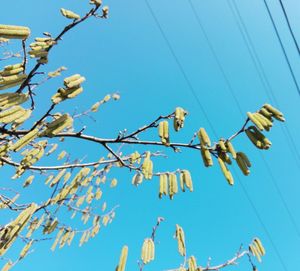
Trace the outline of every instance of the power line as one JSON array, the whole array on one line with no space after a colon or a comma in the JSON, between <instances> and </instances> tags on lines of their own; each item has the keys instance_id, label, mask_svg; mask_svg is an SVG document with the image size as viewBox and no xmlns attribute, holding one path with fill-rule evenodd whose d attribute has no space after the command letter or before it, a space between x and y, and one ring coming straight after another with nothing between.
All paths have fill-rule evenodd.
<instances>
[{"instance_id":1,"label":"power line","mask_svg":"<svg viewBox=\"0 0 300 271\"><path fill-rule=\"evenodd\" d=\"M155 14L148 1L146 0L145 1L145 2L147 6L163 37L168 47L183 75L189 86L189 88L193 93L196 98L197 96L183 68L172 47L163 30ZM277 247L273 241L271 236L268 230L260 216L254 204L249 195L244 187L243 186L243 190L255 213L257 217L268 237L273 247L273 248L277 255L281 263L285 270L287 270L287 269L281 256L278 251ZM200 100L198 104L202 110L203 112L203 108L200 102ZM208 118L206 114L205 115L209 123L211 123ZM235 95L232 96L236 99ZM229 80L226 82L228 82L230 86ZM225 73L224 71L224 74L226 77ZM211 126L213 128L212 123ZM220 67L222 68L221 64Z\"/></svg>"},{"instance_id":2,"label":"power line","mask_svg":"<svg viewBox=\"0 0 300 271\"><path fill-rule=\"evenodd\" d=\"M292 214L286 201L280 190L275 177L272 171L263 154L260 152L261 159L262 159L265 166L272 182L273 186L275 187L276 191L279 196L282 203L285 209L294 228L298 236L299 239L300 237L300 230L293 215ZM254 57L250 48L250 45L245 37L244 33L241 28L240 24L236 21L236 25L237 24L244 41L247 47L248 51L255 66L257 72L260 78L262 80L262 77L260 72L257 67ZM236 15L230 3L230 0L227 0L227 2L231 10L231 11L236 19ZM262 82L261 80L263 87L264 86L266 92L268 95L266 87L263 80ZM235 0L232 0L233 3L235 3Z\"/></svg>"},{"instance_id":3,"label":"power line","mask_svg":"<svg viewBox=\"0 0 300 271\"><path fill-rule=\"evenodd\" d=\"M267 1L265 0L263 0L268 14L271 21L272 25L274 29L278 40L286 61L288 65L291 75L298 93L300 96L300 91L299 86L297 82L296 78L291 65L285 49L277 28L273 17L268 5Z\"/></svg>"},{"instance_id":4,"label":"power line","mask_svg":"<svg viewBox=\"0 0 300 271\"><path fill-rule=\"evenodd\" d=\"M188 86L188 88L193 95L202 112L210 127L215 136L217 137L217 133L208 117L208 116L203 106L200 101L199 97L198 97L194 88L186 73L175 52L164 31L150 4L149 4L148 0L145 0L146 5L148 8L163 38L166 43L168 48L172 55L176 63L186 82Z\"/></svg>"},{"instance_id":5,"label":"power line","mask_svg":"<svg viewBox=\"0 0 300 271\"><path fill-rule=\"evenodd\" d=\"M286 271L288 270L286 265L280 253L277 248L268 229L265 225L255 205L250 196L250 195L245 187L236 171L233 169L238 181L241 186L244 193L254 212L261 225L267 236L280 262L284 270Z\"/></svg>"},{"instance_id":6,"label":"power line","mask_svg":"<svg viewBox=\"0 0 300 271\"><path fill-rule=\"evenodd\" d=\"M299 238L300 238L300 231L295 219L292 214L286 201L279 187L275 177L273 173L271 168L267 162L267 161L262 153L260 153L261 157L262 158L267 169L268 173L271 178L271 180L284 206L284 207L286 210L290 220L291 221L293 226L296 231Z\"/></svg>"},{"instance_id":7,"label":"power line","mask_svg":"<svg viewBox=\"0 0 300 271\"><path fill-rule=\"evenodd\" d=\"M199 16L191 0L188 0L189 3L199 25L207 41L213 55L217 63L220 70L223 75L228 87L231 91L231 94L235 95L233 91L230 83L219 60L217 55L214 50L212 44L209 39L203 26ZM273 241L271 236L265 225L262 220L256 208L247 191L243 185L242 186L243 190L247 198L251 205L254 210L257 217L268 237L271 243L273 248L277 255L281 263L284 270L287 270L286 266L274 242ZM234 99L239 110L242 113L241 107L237 98L235 96Z\"/></svg>"},{"instance_id":8,"label":"power line","mask_svg":"<svg viewBox=\"0 0 300 271\"><path fill-rule=\"evenodd\" d=\"M286 21L291 35L293 39L295 45L297 49L299 56L300 54L300 49L294 34L290 23L289 20L289 19L284 6L282 0L279 0L281 7L283 11L284 15Z\"/></svg>"},{"instance_id":9,"label":"power line","mask_svg":"<svg viewBox=\"0 0 300 271\"><path fill-rule=\"evenodd\" d=\"M144 0L150 12L160 31L165 41L175 60L183 75L189 86L189 88L193 93L196 98L197 96L183 68L170 43L161 26L155 14L148 1ZM277 255L284 269L287 270L287 269L283 260L274 242L273 241L271 236L268 230L260 216L257 210L245 188L243 186L243 190L247 197L247 198L251 205L254 210L257 217L268 237L271 243L273 248ZM233 91L232 94L235 99L238 104L238 101L235 96ZM200 108L203 108L199 100L198 106L199 104ZM226 78L226 75L221 65L220 66L224 73L224 74ZM209 120L207 115L205 114L206 117L209 123L211 123ZM229 80L227 78L227 82L230 84ZM213 128L212 123L211 126Z\"/></svg>"},{"instance_id":10,"label":"power line","mask_svg":"<svg viewBox=\"0 0 300 271\"><path fill-rule=\"evenodd\" d=\"M277 182L272 172L263 155L263 154L260 153L261 157L273 184L285 209L298 236L300 239L300 231L290 210L279 188L277 184ZM225 74L226 75L220 61L219 60L217 55L213 48L212 44L209 39L202 24L197 12L196 11L194 5L193 7L193 11L195 11L197 16L198 20L197 20L200 24L202 31L205 35L206 39L209 43L209 47L212 49L212 53L218 65L221 69L220 69L224 77ZM239 29L243 37L250 55L253 62L254 63L263 85L264 85L264 81L262 79L261 75L258 70L258 68L254 59L254 57L245 37L238 23ZM239 102L236 98L234 99L239 109L241 114L242 114L241 107ZM225 76L225 81L229 83L228 85L230 89L231 87L230 83L227 77ZM229 2L228 2L231 9L233 9L232 8ZM234 96L234 92L232 92L233 94Z\"/></svg>"},{"instance_id":11,"label":"power line","mask_svg":"<svg viewBox=\"0 0 300 271\"><path fill-rule=\"evenodd\" d=\"M237 23L239 27L240 33L241 33L253 62L258 73L267 96L275 105L275 106L280 107L270 82L267 76L263 65L260 59L256 50L253 42L246 25L240 12L235 0L232 0L233 5L244 32L240 29L240 25ZM300 155L294 140L289 129L287 125L283 126L280 126L282 132L287 139L289 151L296 157L295 162L297 165L300 169ZM229 5L233 14L235 14L229 3ZM257 65L260 67L257 70ZM260 77L262 76L264 80ZM245 37L244 35L245 32ZM252 54L253 51L253 56Z\"/></svg>"},{"instance_id":12,"label":"power line","mask_svg":"<svg viewBox=\"0 0 300 271\"><path fill-rule=\"evenodd\" d=\"M212 54L213 55L219 69L225 81L227 86L230 91L232 97L237 105L240 112L241 113L242 111L237 98L231 85L230 81L227 76L224 70L220 61L217 56L212 44L206 32L198 15L193 4L190 0L187 1L189 2L193 12L198 24L200 27L204 37Z\"/></svg>"}]
</instances>

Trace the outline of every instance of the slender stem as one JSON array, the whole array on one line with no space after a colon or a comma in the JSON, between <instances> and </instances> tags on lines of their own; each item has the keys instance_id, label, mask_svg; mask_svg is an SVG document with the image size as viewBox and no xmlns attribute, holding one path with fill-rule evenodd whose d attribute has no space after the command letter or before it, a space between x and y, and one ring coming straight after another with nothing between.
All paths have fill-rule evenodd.
<instances>
[{"instance_id":1,"label":"slender stem","mask_svg":"<svg viewBox=\"0 0 300 271\"><path fill-rule=\"evenodd\" d=\"M78 163L68 164L53 166L29 166L26 168L30 170L43 171L61 170L64 169L72 169L77 168L90 167L98 165L110 164L114 163L119 162L119 159L111 159L107 160L103 160L86 163ZM21 166L21 164L8 159L8 158L1 157L0 160L5 163L12 166L17 167ZM151 156L155 156L155 157L164 155L159 152L154 152L156 153L151 153ZM121 157L123 161L127 161L131 159L131 157L130 156ZM141 156L142 158L146 155L142 154Z\"/></svg>"},{"instance_id":2,"label":"slender stem","mask_svg":"<svg viewBox=\"0 0 300 271\"><path fill-rule=\"evenodd\" d=\"M223 263L219 264L220 265L210 266L209 264L205 267L198 266L199 270L206 271L218 271L222 269L230 266L237 265L237 261L242 258L246 256L249 256L250 252L247 250L245 250L241 252L240 251L232 258ZM168 271L178 271L178 269L168 269L170 270L165 270Z\"/></svg>"},{"instance_id":3,"label":"slender stem","mask_svg":"<svg viewBox=\"0 0 300 271\"><path fill-rule=\"evenodd\" d=\"M54 45L58 43L58 42L63 36L77 25L83 22L89 18L89 17L94 16L96 12L99 8L101 6L97 6L93 8L85 15L85 16L78 20L73 21L73 22L68 25L60 32L56 38L54 38L54 44L50 46L47 50L49 53L54 46ZM39 62L37 62L35 66L33 68L29 73L26 79L21 85L17 91L18 92L22 92L23 89L29 84L31 80L35 75L38 70L43 64Z\"/></svg>"}]
</instances>

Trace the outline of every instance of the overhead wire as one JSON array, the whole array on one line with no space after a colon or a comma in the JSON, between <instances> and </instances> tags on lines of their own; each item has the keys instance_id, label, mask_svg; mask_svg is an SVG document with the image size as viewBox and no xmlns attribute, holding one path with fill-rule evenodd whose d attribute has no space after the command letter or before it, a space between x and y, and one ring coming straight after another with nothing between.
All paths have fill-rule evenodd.
<instances>
[{"instance_id":1,"label":"overhead wire","mask_svg":"<svg viewBox=\"0 0 300 271\"><path fill-rule=\"evenodd\" d=\"M172 46L164 32L164 31L159 22L151 6L148 1L149 0L145 0L146 5L150 12L159 30L167 45L179 68L188 84L189 88L189 89L193 94L196 97L194 98L198 97L182 66L179 60L174 51ZM258 211L256 207L250 197L242 182L240 180L240 183L247 198L258 219L268 238L280 262L284 269L285 270L287 271L287 268L274 242L271 235L260 216ZM209 125L213 128L212 124L209 120L207 115L205 112L204 116L205 115L208 121L211 125ZM198 99L197 99L199 103L198 104L200 107L203 112L203 107ZM224 71L224 74L226 77L225 73Z\"/></svg>"},{"instance_id":2,"label":"overhead wire","mask_svg":"<svg viewBox=\"0 0 300 271\"><path fill-rule=\"evenodd\" d=\"M300 239L300 230L292 213L280 189L278 185L278 183L272 171L272 170L267 161L262 153L260 153L262 159L264 164L265 165L271 180L281 200L293 226L297 234L299 239ZM258 69L256 61L259 61L261 65L261 62L257 54L254 47L251 39L249 35L247 36L249 40L247 40L243 31L247 30L246 28L245 30L246 25L244 24L244 29L242 30L240 25L238 21L235 20L240 32L247 47L249 54L251 57L252 61L261 80L261 82L264 88L267 95L268 97L268 91L267 87L262 79L263 76L264 78L268 80L265 74L263 75L262 76L262 72ZM234 9L230 2L230 0L227 0L227 2L231 10L231 11L235 18L236 18L236 14L235 14L234 10L239 14L238 18L241 23L243 22L242 19L243 21L241 14L240 14L237 6L235 0L231 0L234 5ZM273 96L277 104L278 104L276 100L275 94L273 92ZM270 89L269 89L272 93L273 91L270 84L269 85ZM255 58L253 55L252 51L254 52L255 50ZM284 135L287 137L286 133ZM260 67L263 68L263 66ZM281 131L284 132L284 130ZM285 127L288 129L286 126Z\"/></svg>"},{"instance_id":3,"label":"overhead wire","mask_svg":"<svg viewBox=\"0 0 300 271\"><path fill-rule=\"evenodd\" d=\"M300 56L300 49L298 43L296 39L290 23L286 10L282 1L283 0L279 0L280 5L284 14L285 19L287 23L289 30L289 31L291 35L297 50L297 51Z\"/></svg>"},{"instance_id":4,"label":"overhead wire","mask_svg":"<svg viewBox=\"0 0 300 271\"><path fill-rule=\"evenodd\" d=\"M148 1L149 0L145 0L146 5L159 30L167 46L177 65L183 77L187 84L188 88L194 97L201 110L213 133L217 138L217 133L204 108L194 88L185 71L170 42L165 34L164 30L163 30L161 25L151 6Z\"/></svg>"},{"instance_id":5,"label":"overhead wire","mask_svg":"<svg viewBox=\"0 0 300 271\"><path fill-rule=\"evenodd\" d=\"M296 88L299 95L300 97L300 89L297 80L290 62L286 51L281 38L279 32L275 23L274 19L267 2L266 0L263 0L265 8L266 8L268 15L271 21L272 25L274 29L282 51L287 64L293 80Z\"/></svg>"},{"instance_id":6,"label":"overhead wire","mask_svg":"<svg viewBox=\"0 0 300 271\"><path fill-rule=\"evenodd\" d=\"M226 83L232 94L235 95L230 83L225 73L221 63L210 41L198 14L195 7L192 2L193 1L189 0L188 1L193 12L195 16L197 22L201 29L204 36L207 41L209 46L212 50L211 51L219 68L221 67L220 71L224 77ZM272 239L271 235L260 216L251 198L242 182L241 182L239 178L238 177L239 182L242 187L247 199L254 210L256 215L262 226L274 250L284 270L288 270L287 269L286 265L277 248L273 240ZM235 96L235 101L238 108L241 114L242 114L242 112L241 107L237 98ZM288 206L286 205L284 204L284 206ZM264 158L263 161L265 161ZM290 212L287 213L290 214Z\"/></svg>"},{"instance_id":7,"label":"overhead wire","mask_svg":"<svg viewBox=\"0 0 300 271\"><path fill-rule=\"evenodd\" d=\"M267 174L268 174L273 185L284 207L295 230L297 234L299 239L300 239L300 230L298 226L297 225L295 218L294 218L290 209L282 193L279 188L278 184L270 167L267 162L262 153L259 153L262 160L267 170ZM213 48L212 53L219 67L221 67L221 72L224 77L225 75L225 82L226 82L229 89L232 89L230 82L227 77L226 75L219 59L205 30L200 20L199 15L198 17L202 31L205 36L210 48ZM247 42L245 42L249 51L249 53L251 57L254 64L256 64L254 58ZM240 104L237 98L235 97L234 101L235 100L241 114L242 114L242 112ZM229 2L228 2L230 7L232 8ZM260 75L260 74L257 69L258 74ZM233 95L235 95L233 91L232 90ZM240 31L242 30L239 27ZM194 10L195 12L195 7Z\"/></svg>"},{"instance_id":8,"label":"overhead wire","mask_svg":"<svg viewBox=\"0 0 300 271\"><path fill-rule=\"evenodd\" d=\"M253 42L246 25L240 12L235 0L232 0L234 11L232 8L229 1L229 6L235 16L234 10L236 11L240 25L237 23L240 32L246 45L257 72L259 74L260 80L264 88L266 94L270 101L275 104L275 106L280 108L279 103L275 95L274 91L266 73L263 65L257 52ZM287 139L288 147L290 151L296 159L294 160L300 170L300 155L298 149L290 131L288 126L286 125L284 126L280 126L282 132Z\"/></svg>"},{"instance_id":9,"label":"overhead wire","mask_svg":"<svg viewBox=\"0 0 300 271\"><path fill-rule=\"evenodd\" d=\"M284 261L272 237L270 232L263 221L263 220L257 209L255 204L246 188L243 184L239 176L234 168L233 169L234 175L237 179L242 188L243 191L258 220L262 227L271 245L274 250L276 255L284 270L287 271L287 266Z\"/></svg>"}]
</instances>

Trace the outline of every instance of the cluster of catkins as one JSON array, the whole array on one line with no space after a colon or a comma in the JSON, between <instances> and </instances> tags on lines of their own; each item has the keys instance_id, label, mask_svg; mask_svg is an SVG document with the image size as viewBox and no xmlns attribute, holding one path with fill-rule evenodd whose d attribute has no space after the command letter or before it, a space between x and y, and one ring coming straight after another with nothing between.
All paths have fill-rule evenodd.
<instances>
[{"instance_id":1,"label":"cluster of catkins","mask_svg":"<svg viewBox=\"0 0 300 271\"><path fill-rule=\"evenodd\" d=\"M228 154L235 160L238 166L244 175L249 175L250 173L251 162L245 153L241 152L236 152L232 144L231 140L220 139L219 141L212 146L210 139L207 134L204 128L200 128L198 132L198 136L200 143L201 149L201 153L205 167L209 167L213 165L213 155L217 157L220 167L226 179L230 185L234 185L234 181L231 173L227 166L232 164L231 158ZM243 130L252 143L259 149L267 150L271 145L271 143L265 136L261 131L269 131L273 124L274 119L281 121L285 121L282 113L278 110L269 104L265 104L258 112L252 113L248 112L247 115L248 117L247 122L250 121L254 124L248 127Z\"/></svg>"},{"instance_id":2,"label":"cluster of catkins","mask_svg":"<svg viewBox=\"0 0 300 271\"><path fill-rule=\"evenodd\" d=\"M265 250L262 244L262 243L259 238L255 237L257 238L254 238L252 243L249 246L249 250L252 254L252 255L256 257L259 262L261 262L261 257L265 255Z\"/></svg>"},{"instance_id":3,"label":"cluster of catkins","mask_svg":"<svg viewBox=\"0 0 300 271\"><path fill-rule=\"evenodd\" d=\"M64 87L58 89L57 93L52 96L52 102L55 104L57 104L67 99L73 98L80 94L83 90L83 87L82 89L81 85L85 80L85 78L79 74L75 74L71 76L64 79Z\"/></svg>"},{"instance_id":4,"label":"cluster of catkins","mask_svg":"<svg viewBox=\"0 0 300 271\"><path fill-rule=\"evenodd\" d=\"M32 43L28 46L32 49L27 53L33 58L38 58L39 63L44 64L44 63L48 63L48 52L51 47L57 42L50 37L37 37L36 39L35 37L35 42Z\"/></svg>"},{"instance_id":5,"label":"cluster of catkins","mask_svg":"<svg viewBox=\"0 0 300 271\"><path fill-rule=\"evenodd\" d=\"M4 94L0 94L0 108L2 109L0 112L0 123L7 124L12 124L12 127L15 128L17 127L27 120L31 115L32 111L29 109L25 109L19 105L25 102L26 102L28 98L28 94L16 93L2 93Z\"/></svg>"},{"instance_id":6,"label":"cluster of catkins","mask_svg":"<svg viewBox=\"0 0 300 271\"><path fill-rule=\"evenodd\" d=\"M3 70L0 71L0 90L4 90L10 88L21 85L25 80L26 80L27 76L24 72L24 68L23 63L19 63L17 64L5 66Z\"/></svg>"},{"instance_id":7,"label":"cluster of catkins","mask_svg":"<svg viewBox=\"0 0 300 271\"><path fill-rule=\"evenodd\" d=\"M38 207L37 205L33 203L27 208L20 213L17 218L8 224L0 230L0 236L1 240L0 245L0 256L4 255L5 253L10 247L18 236L19 234L24 228L27 224Z\"/></svg>"},{"instance_id":8,"label":"cluster of catkins","mask_svg":"<svg viewBox=\"0 0 300 271\"><path fill-rule=\"evenodd\" d=\"M161 173L159 179L160 177L159 186L159 198L162 198L163 195L169 195L170 199L173 199L174 195L178 193L178 188L177 177L175 173ZM184 193L186 188L190 190L190 192L193 192L193 185L190 173L188 170L181 170L179 175L180 185L181 189Z\"/></svg>"},{"instance_id":9,"label":"cluster of catkins","mask_svg":"<svg viewBox=\"0 0 300 271\"><path fill-rule=\"evenodd\" d=\"M181 107L177 107L175 110L173 122L173 126L175 131L177 132L182 128L184 127L185 116L187 115L187 112L183 109ZM163 120L165 121L161 121L158 126L158 133L162 143L167 146L169 145L170 141L169 128L169 124L167 120Z\"/></svg>"}]
</instances>

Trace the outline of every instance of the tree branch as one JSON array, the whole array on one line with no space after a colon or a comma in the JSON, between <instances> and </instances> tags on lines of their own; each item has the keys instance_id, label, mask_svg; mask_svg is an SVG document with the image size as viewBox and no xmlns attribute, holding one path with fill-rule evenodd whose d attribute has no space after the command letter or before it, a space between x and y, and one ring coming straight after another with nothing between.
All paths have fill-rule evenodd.
<instances>
[{"instance_id":1,"label":"tree branch","mask_svg":"<svg viewBox=\"0 0 300 271\"><path fill-rule=\"evenodd\" d=\"M48 48L47 50L49 53L54 46L54 45L58 43L58 42L63 36L77 25L83 22L89 18L90 17L95 15L100 6L95 6L97 7L92 8L85 16L80 19L74 21L66 26L58 35L54 40L55 43ZM26 79L21 85L17 91L18 92L22 92L23 89L29 84L31 80L35 75L38 70L43 64L39 62L37 62L35 66L33 68L29 73L27 78Z\"/></svg>"},{"instance_id":2,"label":"tree branch","mask_svg":"<svg viewBox=\"0 0 300 271\"><path fill-rule=\"evenodd\" d=\"M53 166L31 166L25 167L30 170L43 171L59 170L66 169L89 167L98 165L109 164L119 162L119 159L111 159L107 160L97 161L86 163L76 163L63 165ZM22 164L13 161L6 158L1 157L0 160L6 164L16 167L22 166L20 165ZM151 153L151 156L157 157L160 156L166 156L160 152L154 152L156 153ZM130 156L126 156L122 158L123 161L127 161L130 160ZM145 157L145 154L141 154L141 158Z\"/></svg>"},{"instance_id":3,"label":"tree branch","mask_svg":"<svg viewBox=\"0 0 300 271\"><path fill-rule=\"evenodd\" d=\"M198 268L203 271L218 271L222 269L231 266L239 264L237 262L237 261L242 258L250 255L250 252L247 250L243 250L245 251L238 251L234 257L227 261L218 265L212 266L207 265L206 267L200 266ZM174 268L176 269L170 269L164 271L178 271L178 268Z\"/></svg>"}]
</instances>

